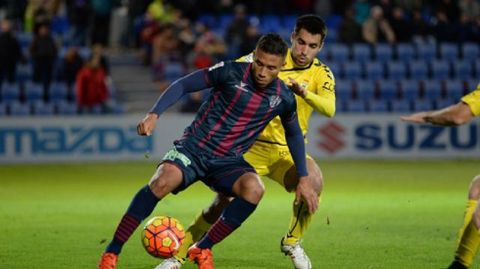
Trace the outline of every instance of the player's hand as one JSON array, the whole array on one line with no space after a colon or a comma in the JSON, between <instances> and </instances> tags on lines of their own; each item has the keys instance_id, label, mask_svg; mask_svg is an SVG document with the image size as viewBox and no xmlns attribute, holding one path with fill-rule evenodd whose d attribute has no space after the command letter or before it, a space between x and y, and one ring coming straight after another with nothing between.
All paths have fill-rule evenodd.
<instances>
[{"instance_id":1,"label":"player's hand","mask_svg":"<svg viewBox=\"0 0 480 269\"><path fill-rule=\"evenodd\" d=\"M155 128L157 119L158 119L158 115L154 113L148 113L139 123L137 126L137 133L140 135L145 136L150 136Z\"/></svg>"},{"instance_id":2,"label":"player's hand","mask_svg":"<svg viewBox=\"0 0 480 269\"><path fill-rule=\"evenodd\" d=\"M410 122L413 123L417 123L421 124L423 123L427 123L425 119L428 114L428 112L417 112L419 113L410 114L412 115L402 116L400 117L402 121Z\"/></svg>"},{"instance_id":3,"label":"player's hand","mask_svg":"<svg viewBox=\"0 0 480 269\"><path fill-rule=\"evenodd\" d=\"M288 77L289 81L289 83L287 83L287 87L288 85L290 89L294 91L294 93L298 95L303 98L305 98L308 92L307 90L300 85L297 81L290 77Z\"/></svg>"},{"instance_id":4,"label":"player's hand","mask_svg":"<svg viewBox=\"0 0 480 269\"><path fill-rule=\"evenodd\" d=\"M313 187L313 184L311 180L308 176L304 176L299 178L299 182L297 186L296 191L295 203L296 205L302 201L300 200L304 200L306 202L308 209L310 213L314 213L318 208L319 200L318 201L318 196Z\"/></svg>"}]
</instances>

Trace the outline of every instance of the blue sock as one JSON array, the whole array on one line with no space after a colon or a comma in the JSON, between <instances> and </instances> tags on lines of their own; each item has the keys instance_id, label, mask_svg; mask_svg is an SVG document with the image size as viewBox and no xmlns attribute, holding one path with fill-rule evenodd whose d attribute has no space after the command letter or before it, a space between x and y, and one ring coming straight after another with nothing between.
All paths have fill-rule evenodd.
<instances>
[{"instance_id":1,"label":"blue sock","mask_svg":"<svg viewBox=\"0 0 480 269\"><path fill-rule=\"evenodd\" d=\"M200 248L207 248L211 249L213 245L219 242L225 238L241 225L254 211L256 209L257 205L249 202L239 197L237 197L227 206L221 216L212 226L205 236L198 242L197 246Z\"/></svg>"},{"instance_id":2,"label":"blue sock","mask_svg":"<svg viewBox=\"0 0 480 269\"><path fill-rule=\"evenodd\" d=\"M155 207L159 200L153 193L148 185L146 185L136 194L131 202L129 207L118 225L113 239L107 247L106 251L118 255L121 251L124 244L129 238L144 219L150 215Z\"/></svg>"}]
</instances>

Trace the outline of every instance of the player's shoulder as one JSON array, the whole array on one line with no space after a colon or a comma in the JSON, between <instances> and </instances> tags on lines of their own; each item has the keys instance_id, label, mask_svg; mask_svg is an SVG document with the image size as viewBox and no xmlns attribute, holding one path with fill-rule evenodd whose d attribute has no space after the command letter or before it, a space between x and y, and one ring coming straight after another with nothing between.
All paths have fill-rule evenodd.
<instances>
[{"instance_id":1,"label":"player's shoulder","mask_svg":"<svg viewBox=\"0 0 480 269\"><path fill-rule=\"evenodd\" d=\"M329 66L321 61L317 58L314 58L314 60L311 68L313 72L315 72L317 76L320 76L324 78L328 78L332 80L336 80L335 79L334 75Z\"/></svg>"},{"instance_id":2,"label":"player's shoulder","mask_svg":"<svg viewBox=\"0 0 480 269\"><path fill-rule=\"evenodd\" d=\"M284 81L278 78L277 79L278 83L280 84L281 90L281 94L280 94L282 98L288 100L288 101L295 100L295 95L293 92L287 85Z\"/></svg>"},{"instance_id":3,"label":"player's shoulder","mask_svg":"<svg viewBox=\"0 0 480 269\"><path fill-rule=\"evenodd\" d=\"M221 71L227 74L231 75L237 73L244 73L245 71L248 67L249 63L245 62L226 61L222 61L208 68L209 73L210 72Z\"/></svg>"}]
</instances>

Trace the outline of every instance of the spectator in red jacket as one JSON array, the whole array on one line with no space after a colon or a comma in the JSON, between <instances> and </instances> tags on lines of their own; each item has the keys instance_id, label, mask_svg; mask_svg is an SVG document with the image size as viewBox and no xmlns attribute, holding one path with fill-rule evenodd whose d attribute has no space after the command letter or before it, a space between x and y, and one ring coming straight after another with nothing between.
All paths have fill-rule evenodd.
<instances>
[{"instance_id":1,"label":"spectator in red jacket","mask_svg":"<svg viewBox=\"0 0 480 269\"><path fill-rule=\"evenodd\" d=\"M77 103L81 112L91 112L99 106L103 113L106 111L106 105L109 95L106 82L107 76L105 71L101 64L101 56L93 54L84 66L79 72L76 78L76 87Z\"/></svg>"}]
</instances>

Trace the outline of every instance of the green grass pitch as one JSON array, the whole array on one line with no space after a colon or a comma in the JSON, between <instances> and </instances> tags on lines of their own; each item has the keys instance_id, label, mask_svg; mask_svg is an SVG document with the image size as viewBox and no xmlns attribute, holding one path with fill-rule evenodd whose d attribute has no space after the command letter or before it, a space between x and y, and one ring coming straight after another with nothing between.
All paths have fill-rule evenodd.
<instances>
[{"instance_id":1,"label":"green grass pitch","mask_svg":"<svg viewBox=\"0 0 480 269\"><path fill-rule=\"evenodd\" d=\"M314 268L403 268L445 268L452 259L457 231L461 224L469 182L480 170L479 162L471 160L443 161L349 161L322 161L320 165L326 180L320 209L303 243L311 258ZM36 165L0 165L0 269L25 268L49 268L95 268L99 258L134 193L147 182L156 167L153 162L62 164ZM277 184L266 180L266 194L256 212L231 236L214 248L215 261L218 268L292 268L290 260L279 252L279 240L287 229L293 196L284 192ZM154 215L168 214L178 218L184 225L188 224L201 208L211 201L214 194L200 183L177 196L169 195L155 208ZM148 255L141 246L139 229L125 246L119 262L118 269L153 269L160 261ZM183 268L196 268L192 263Z\"/></svg>"}]
</instances>

